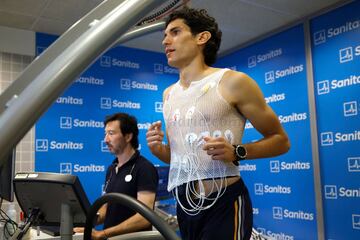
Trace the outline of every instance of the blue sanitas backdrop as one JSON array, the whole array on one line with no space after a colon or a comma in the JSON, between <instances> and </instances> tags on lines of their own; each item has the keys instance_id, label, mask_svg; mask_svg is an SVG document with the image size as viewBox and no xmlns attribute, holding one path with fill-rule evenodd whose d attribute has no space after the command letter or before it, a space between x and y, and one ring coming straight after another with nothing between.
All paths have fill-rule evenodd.
<instances>
[{"instance_id":1,"label":"blue sanitas backdrop","mask_svg":"<svg viewBox=\"0 0 360 240\"><path fill-rule=\"evenodd\" d=\"M353 3L311 20L311 29L314 72L314 85L316 101L321 172L326 239L338 240L345 239L360 239L360 111L360 0Z\"/></svg>"},{"instance_id":2,"label":"blue sanitas backdrop","mask_svg":"<svg viewBox=\"0 0 360 240\"><path fill-rule=\"evenodd\" d=\"M79 176L82 183L91 202L101 195L107 166L111 164L114 157L109 153L106 145L103 140L104 134L104 128L103 121L105 116L118 112L125 112L135 116L138 120L140 147L142 154L157 165L164 165L152 155L146 145L145 133L151 123L158 120L163 120L162 113L162 93L164 89L176 81L178 77L178 71L168 66L164 54L122 47L117 47L110 50L103 55L79 77L75 81L38 121L36 125L35 158L35 170L65 173L71 173ZM40 55L57 37L38 33L36 37L37 51Z\"/></svg>"},{"instance_id":3,"label":"blue sanitas backdrop","mask_svg":"<svg viewBox=\"0 0 360 240\"><path fill-rule=\"evenodd\" d=\"M261 232L276 239L317 239L317 230L312 160L310 138L310 124L307 89L304 41L304 31L302 25L299 25L251 46L240 50L222 59L220 65L244 72L256 80L263 92L266 101L277 114L291 141L291 149L288 153L274 158L252 161L244 161L241 167L241 174L248 187L253 203L254 227ZM246 123L243 143L259 140L261 136L250 123ZM306 228L306 235L303 234Z\"/></svg>"},{"instance_id":4,"label":"blue sanitas backdrop","mask_svg":"<svg viewBox=\"0 0 360 240\"><path fill-rule=\"evenodd\" d=\"M153 121L162 120L162 91L177 80L178 72L167 65L164 54L121 47L117 47L107 52L76 80L42 117L36 124L36 152L35 171L44 171L71 173L79 176L91 201L100 196L103 186L105 169L114 158L108 152L103 140L104 132L103 120L105 116L117 112L127 112L136 116L139 121L141 152L155 164L163 165L148 150L145 139L145 131ZM219 60L218 66L231 68L246 73L256 80L263 92L266 102L273 108L287 132L291 141L291 151L278 157L253 161L244 161L241 166L241 173L249 189L253 201L254 227L277 240L316 240L323 229L317 229L317 217L315 205L315 196L312 152L317 153L316 149L312 149L311 143L307 71L304 43L305 37L303 23L240 50ZM312 44L311 49L313 66L316 115L321 180L322 186L315 186L322 193L323 203L325 240L360 239L360 116L360 1L354 1L349 4L310 20ZM57 37L37 33L37 50L39 54L54 41ZM243 142L257 141L262 136L247 122Z\"/></svg>"}]
</instances>

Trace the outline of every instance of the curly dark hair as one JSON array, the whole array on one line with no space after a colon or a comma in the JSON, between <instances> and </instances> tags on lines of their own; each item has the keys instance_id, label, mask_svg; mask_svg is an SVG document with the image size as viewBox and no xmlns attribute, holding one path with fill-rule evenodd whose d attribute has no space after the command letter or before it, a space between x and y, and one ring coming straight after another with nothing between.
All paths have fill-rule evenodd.
<instances>
[{"instance_id":1,"label":"curly dark hair","mask_svg":"<svg viewBox=\"0 0 360 240\"><path fill-rule=\"evenodd\" d=\"M218 26L217 22L213 17L209 16L205 9L196 9L190 8L185 6L185 7L179 10L173 12L167 17L166 22L166 28L169 23L177 19L183 19L185 24L189 26L193 35L195 35L204 31L208 31L211 33L211 37L204 47L203 52L205 62L209 67L216 62L217 57L217 53L219 49L221 42L222 33Z\"/></svg>"},{"instance_id":2,"label":"curly dark hair","mask_svg":"<svg viewBox=\"0 0 360 240\"><path fill-rule=\"evenodd\" d=\"M129 134L132 133L132 138L130 143L135 150L139 148L139 142L138 137L139 131L137 123L137 119L135 117L125 113L115 113L115 114L107 116L106 117L104 121L104 125L106 126L109 122L115 121L119 121L120 125L120 130L123 135Z\"/></svg>"}]
</instances>

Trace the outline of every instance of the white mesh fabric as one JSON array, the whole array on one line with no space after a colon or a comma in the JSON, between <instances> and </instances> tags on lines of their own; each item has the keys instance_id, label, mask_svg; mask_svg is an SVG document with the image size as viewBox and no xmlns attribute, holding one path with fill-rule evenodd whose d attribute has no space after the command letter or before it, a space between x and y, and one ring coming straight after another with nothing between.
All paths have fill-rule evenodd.
<instances>
[{"instance_id":1,"label":"white mesh fabric","mask_svg":"<svg viewBox=\"0 0 360 240\"><path fill-rule=\"evenodd\" d=\"M229 176L239 176L239 168L230 162L212 160L202 148L204 136L223 136L233 144L240 144L241 142L245 121L243 117L230 105L224 100L218 91L218 85L223 75L228 69L221 69L199 81L194 82L185 90L180 86L179 82L174 85L164 103L164 114L171 150L171 159L168 186L168 192L182 184L197 180L207 179L222 178Z\"/></svg>"}]
</instances>

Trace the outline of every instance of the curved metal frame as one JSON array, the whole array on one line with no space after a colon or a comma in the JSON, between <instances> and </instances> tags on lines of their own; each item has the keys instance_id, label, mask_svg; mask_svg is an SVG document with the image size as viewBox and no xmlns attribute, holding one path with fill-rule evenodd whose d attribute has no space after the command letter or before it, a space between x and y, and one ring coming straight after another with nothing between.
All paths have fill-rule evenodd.
<instances>
[{"instance_id":1,"label":"curved metal frame","mask_svg":"<svg viewBox=\"0 0 360 240\"><path fill-rule=\"evenodd\" d=\"M157 230L168 240L181 240L172 229L168 227L166 222L144 204L137 200L129 196L123 194L117 193L110 193L104 195L95 201L91 207L87 216L84 234L84 239L86 240L91 239L91 234L93 226L93 222L96 215L98 211L103 204L108 202L115 203L119 203L126 206L139 213L154 225Z\"/></svg>"},{"instance_id":2,"label":"curved metal frame","mask_svg":"<svg viewBox=\"0 0 360 240\"><path fill-rule=\"evenodd\" d=\"M166 1L164 0L108 0L103 2L91 13L86 16L71 28L52 45L38 58L31 65L37 66L36 68L28 67L20 77L26 79L31 79L30 83L22 86L24 90L18 94L8 95L4 92L6 99L1 97L0 102L5 102L5 106L1 106L3 111L0 116L0 161L14 147L34 124L37 120L76 77L88 67L99 56L115 44L119 38L131 27L141 20L141 18L151 11ZM80 34L76 32L79 30Z\"/></svg>"}]
</instances>

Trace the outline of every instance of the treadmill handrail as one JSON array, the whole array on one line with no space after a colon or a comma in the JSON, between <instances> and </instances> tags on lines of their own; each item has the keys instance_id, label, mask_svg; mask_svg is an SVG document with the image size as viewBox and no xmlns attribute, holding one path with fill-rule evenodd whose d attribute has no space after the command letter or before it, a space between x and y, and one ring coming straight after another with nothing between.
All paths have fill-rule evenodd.
<instances>
[{"instance_id":1,"label":"treadmill handrail","mask_svg":"<svg viewBox=\"0 0 360 240\"><path fill-rule=\"evenodd\" d=\"M84 233L84 240L91 240L91 234L95 217L98 211L105 203L109 202L114 203L118 203L128 207L133 210L140 214L145 218L163 235L165 239L170 240L181 240L172 229L168 226L166 222L153 211L144 204L136 199L121 193L109 193L102 196L96 200L90 208L87 215L85 228Z\"/></svg>"},{"instance_id":2,"label":"treadmill handrail","mask_svg":"<svg viewBox=\"0 0 360 240\"><path fill-rule=\"evenodd\" d=\"M61 94L72 81L82 72L100 55L116 43L119 37L138 22L144 15L162 4L165 0L127 0L123 1L117 0L118 5L102 18L90 26L82 35L72 42L52 61L41 70L39 74L35 76L33 80L21 93L6 109L0 116L0 160L14 147L47 109ZM116 0L107 0L98 6L103 6L102 4L112 3ZM57 41L46 50L50 52L53 47L57 45Z\"/></svg>"}]
</instances>

